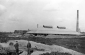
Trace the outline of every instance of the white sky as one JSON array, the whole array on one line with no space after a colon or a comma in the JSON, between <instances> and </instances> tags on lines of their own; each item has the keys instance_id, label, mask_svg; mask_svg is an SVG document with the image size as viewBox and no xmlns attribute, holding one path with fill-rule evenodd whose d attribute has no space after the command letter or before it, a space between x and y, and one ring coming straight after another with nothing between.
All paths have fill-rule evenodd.
<instances>
[{"instance_id":1,"label":"white sky","mask_svg":"<svg viewBox=\"0 0 85 55\"><path fill-rule=\"evenodd\" d=\"M20 29L18 30L23 29L21 30L25 29L29 29L27 28L32 29L36 29L36 25L39 24L39 28L43 28L41 27L44 23L44 25L51 25L55 27L59 25L60 26L64 26L68 29L65 30L70 30L75 31L76 23L77 14L77 10L79 10L79 16L80 20L79 18L80 26L79 26L81 30L81 31L85 31L85 24L84 26L85 20L85 14L84 16L85 12L85 0L0 0L0 31L14 31L16 29Z\"/></svg>"}]
</instances>

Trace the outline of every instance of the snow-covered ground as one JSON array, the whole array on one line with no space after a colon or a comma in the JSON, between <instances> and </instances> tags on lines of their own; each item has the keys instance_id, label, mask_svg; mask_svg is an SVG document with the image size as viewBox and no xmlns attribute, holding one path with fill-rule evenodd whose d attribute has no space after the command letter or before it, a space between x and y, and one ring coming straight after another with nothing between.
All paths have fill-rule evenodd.
<instances>
[{"instance_id":1,"label":"snow-covered ground","mask_svg":"<svg viewBox=\"0 0 85 55\"><path fill-rule=\"evenodd\" d=\"M85 55L85 54L79 52L69 49L65 48L61 46L55 45L48 45L35 42L32 41L28 41L31 43L32 47L32 48L43 49L46 51L35 51L30 55L37 55L42 54L47 52L51 53L49 52L60 52L69 53L73 55ZM18 41L20 44L22 48L23 52L23 53L19 55L27 55L26 48L25 48L27 44L27 40L12 40L8 42L7 43L7 47L9 43L10 42L14 42L15 44L15 41ZM6 47L2 44L0 44L1 45L4 47Z\"/></svg>"},{"instance_id":2,"label":"snow-covered ground","mask_svg":"<svg viewBox=\"0 0 85 55\"><path fill-rule=\"evenodd\" d=\"M65 48L61 46L55 45L49 45L51 46L43 44L34 42L32 41L29 42L32 44L32 48L33 47L37 46L35 47L39 49L44 49L45 51L52 52L64 52L69 53L73 55L85 55L85 54L81 53L78 52L70 49Z\"/></svg>"},{"instance_id":3,"label":"snow-covered ground","mask_svg":"<svg viewBox=\"0 0 85 55\"><path fill-rule=\"evenodd\" d=\"M47 45L39 43L38 43L31 41L30 42L32 46L32 48L43 49L46 51L35 51L30 55L35 55L36 54L37 55L48 52L50 53L51 52L63 52L66 53L64 52L69 53L73 55L85 55L85 54L79 52L69 49L65 48L61 46L55 45Z\"/></svg>"}]
</instances>

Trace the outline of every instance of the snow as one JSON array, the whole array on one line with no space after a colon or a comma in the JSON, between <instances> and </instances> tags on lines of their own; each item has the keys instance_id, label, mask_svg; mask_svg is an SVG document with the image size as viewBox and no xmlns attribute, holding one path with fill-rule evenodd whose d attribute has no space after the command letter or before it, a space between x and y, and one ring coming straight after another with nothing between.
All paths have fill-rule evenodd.
<instances>
[{"instance_id":1,"label":"snow","mask_svg":"<svg viewBox=\"0 0 85 55\"><path fill-rule=\"evenodd\" d=\"M58 52L69 53L73 55L85 55L85 54L75 51L74 50L65 48L61 46L55 45L48 45L35 42L31 41L29 41L31 43L32 47L32 48L43 49L46 51L35 51L30 55L37 55L42 54L47 52L51 53L49 52ZM26 45L28 41L27 40L21 40L17 40L18 41L20 41L18 42L22 44L20 45L24 45L22 47L23 49L21 50L25 51L21 54L19 55L27 55L26 48L23 47L26 47ZM14 41L15 43L16 39L15 41L13 39L13 41L11 39L11 41L7 42L8 43L0 43L1 46L4 47L8 47L9 45L8 46L9 42L11 42L12 41L13 43Z\"/></svg>"}]
</instances>

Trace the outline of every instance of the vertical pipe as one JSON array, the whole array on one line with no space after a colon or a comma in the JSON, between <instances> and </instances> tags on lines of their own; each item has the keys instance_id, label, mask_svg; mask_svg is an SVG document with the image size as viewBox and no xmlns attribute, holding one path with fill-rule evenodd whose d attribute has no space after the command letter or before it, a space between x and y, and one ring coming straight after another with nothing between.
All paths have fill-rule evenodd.
<instances>
[{"instance_id":1,"label":"vertical pipe","mask_svg":"<svg viewBox=\"0 0 85 55\"><path fill-rule=\"evenodd\" d=\"M76 32L79 32L79 10L77 10L77 19L76 28Z\"/></svg>"}]
</instances>

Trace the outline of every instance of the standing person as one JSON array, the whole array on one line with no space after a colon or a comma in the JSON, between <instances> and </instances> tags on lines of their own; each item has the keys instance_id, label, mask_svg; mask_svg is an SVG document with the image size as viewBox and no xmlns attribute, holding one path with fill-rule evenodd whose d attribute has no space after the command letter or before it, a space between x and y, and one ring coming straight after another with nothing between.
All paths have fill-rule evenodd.
<instances>
[{"instance_id":1,"label":"standing person","mask_svg":"<svg viewBox=\"0 0 85 55\"><path fill-rule=\"evenodd\" d=\"M31 51L31 44L28 40L27 47L27 55L30 55L31 54L30 49Z\"/></svg>"},{"instance_id":2,"label":"standing person","mask_svg":"<svg viewBox=\"0 0 85 55\"><path fill-rule=\"evenodd\" d=\"M17 40L16 43L14 46L15 46L16 54L17 55L19 55L19 45Z\"/></svg>"}]
</instances>

